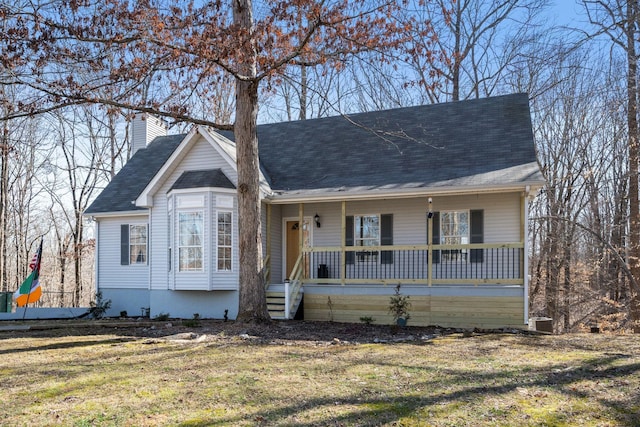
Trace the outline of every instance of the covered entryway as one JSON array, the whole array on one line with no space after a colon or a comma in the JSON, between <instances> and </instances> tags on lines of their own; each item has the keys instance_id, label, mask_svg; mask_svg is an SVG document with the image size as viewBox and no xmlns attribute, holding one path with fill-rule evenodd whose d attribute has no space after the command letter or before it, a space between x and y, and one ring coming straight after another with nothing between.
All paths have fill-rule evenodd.
<instances>
[{"instance_id":1,"label":"covered entryway","mask_svg":"<svg viewBox=\"0 0 640 427\"><path fill-rule=\"evenodd\" d=\"M310 242L309 219L304 219L302 229L301 231L299 220L286 220L286 227L285 246L286 260L285 271L286 273L285 278L289 279L297 261L300 256L300 249L301 238L300 234L302 231L303 246L307 247L310 246ZM304 268L304 277L308 277L309 269L308 260L306 260Z\"/></svg>"}]
</instances>

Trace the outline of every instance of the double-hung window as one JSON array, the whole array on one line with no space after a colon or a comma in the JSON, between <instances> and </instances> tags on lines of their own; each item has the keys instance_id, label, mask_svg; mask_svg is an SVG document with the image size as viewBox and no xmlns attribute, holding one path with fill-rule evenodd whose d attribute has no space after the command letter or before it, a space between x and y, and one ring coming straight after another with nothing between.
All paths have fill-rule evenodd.
<instances>
[{"instance_id":1,"label":"double-hung window","mask_svg":"<svg viewBox=\"0 0 640 427\"><path fill-rule=\"evenodd\" d=\"M380 262L380 264L394 264L394 250L388 250L379 251L371 248L382 246L388 246L393 245L393 214L382 214L380 215L365 215L347 216L345 219L345 245L351 247L357 247L355 251L347 251L345 255L346 257L346 264L354 264L356 261L361 262Z\"/></svg>"},{"instance_id":2,"label":"double-hung window","mask_svg":"<svg viewBox=\"0 0 640 427\"><path fill-rule=\"evenodd\" d=\"M469 211L444 211L440 213L440 243L444 245L456 245L467 244L470 242L469 237ZM442 261L460 261L467 262L468 251L465 249L447 249L441 251Z\"/></svg>"},{"instance_id":3,"label":"double-hung window","mask_svg":"<svg viewBox=\"0 0 640 427\"><path fill-rule=\"evenodd\" d=\"M130 264L147 264L147 224L144 225L130 225L129 238L129 243L130 249L129 253L130 259Z\"/></svg>"},{"instance_id":4,"label":"double-hung window","mask_svg":"<svg viewBox=\"0 0 640 427\"><path fill-rule=\"evenodd\" d=\"M217 215L217 267L218 271L232 271L232 228L233 230L232 221L232 212L219 211Z\"/></svg>"},{"instance_id":5,"label":"double-hung window","mask_svg":"<svg viewBox=\"0 0 640 427\"><path fill-rule=\"evenodd\" d=\"M354 246L361 247L362 249L356 252L356 259L361 262L378 262L378 250L369 250L368 247L380 246L380 220L378 215L361 215L359 216L354 216Z\"/></svg>"},{"instance_id":6,"label":"double-hung window","mask_svg":"<svg viewBox=\"0 0 640 427\"><path fill-rule=\"evenodd\" d=\"M148 241L148 229L147 224L121 224L121 246L120 261L121 265L147 265Z\"/></svg>"},{"instance_id":7,"label":"double-hung window","mask_svg":"<svg viewBox=\"0 0 640 427\"><path fill-rule=\"evenodd\" d=\"M188 212L178 212L178 257L179 271L203 271L203 246L204 236L203 232L204 226L203 215L203 211L192 211Z\"/></svg>"}]
</instances>

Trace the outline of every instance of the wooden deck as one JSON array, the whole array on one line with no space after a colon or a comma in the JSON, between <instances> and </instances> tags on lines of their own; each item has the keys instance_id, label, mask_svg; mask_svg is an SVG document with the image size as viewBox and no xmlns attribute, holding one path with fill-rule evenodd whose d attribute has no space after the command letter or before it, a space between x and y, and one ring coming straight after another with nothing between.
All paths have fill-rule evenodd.
<instances>
[{"instance_id":1,"label":"wooden deck","mask_svg":"<svg viewBox=\"0 0 640 427\"><path fill-rule=\"evenodd\" d=\"M432 326L491 329L508 327L519 328L525 328L523 313L524 297L502 296L490 296L485 297L473 296L451 296L411 295L410 300L411 304L409 325L420 326ZM346 295L306 293L304 299L304 320L347 322L360 323L362 317L372 317L377 324L391 324L393 320L392 316L388 313L389 295Z\"/></svg>"}]
</instances>

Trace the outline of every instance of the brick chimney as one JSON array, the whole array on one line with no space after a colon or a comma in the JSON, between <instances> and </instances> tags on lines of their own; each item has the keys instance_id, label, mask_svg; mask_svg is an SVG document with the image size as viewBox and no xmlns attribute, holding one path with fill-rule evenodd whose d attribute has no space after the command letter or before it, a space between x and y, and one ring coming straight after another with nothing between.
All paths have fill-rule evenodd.
<instances>
[{"instance_id":1,"label":"brick chimney","mask_svg":"<svg viewBox=\"0 0 640 427\"><path fill-rule=\"evenodd\" d=\"M133 156L139 149L144 148L155 138L159 136L163 136L167 135L167 124L161 119L145 113L137 113L131 123L131 156Z\"/></svg>"}]
</instances>

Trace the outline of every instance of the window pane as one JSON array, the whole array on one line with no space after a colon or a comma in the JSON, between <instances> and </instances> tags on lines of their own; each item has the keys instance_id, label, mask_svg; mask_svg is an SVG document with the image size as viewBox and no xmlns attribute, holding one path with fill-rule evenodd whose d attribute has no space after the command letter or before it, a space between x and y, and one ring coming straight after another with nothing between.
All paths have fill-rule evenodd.
<instances>
[{"instance_id":1,"label":"window pane","mask_svg":"<svg viewBox=\"0 0 640 427\"><path fill-rule=\"evenodd\" d=\"M465 244L469 244L469 215L468 211L449 211L447 212L441 212L441 222L440 226L441 236L441 244L456 245ZM462 249L441 250L441 257L442 261L460 261L465 262L467 259L467 249Z\"/></svg>"},{"instance_id":2,"label":"window pane","mask_svg":"<svg viewBox=\"0 0 640 427\"><path fill-rule=\"evenodd\" d=\"M183 246L198 246L202 244L202 236L203 220L201 212L197 212L193 213L179 213L179 245Z\"/></svg>"},{"instance_id":3,"label":"window pane","mask_svg":"<svg viewBox=\"0 0 640 427\"><path fill-rule=\"evenodd\" d=\"M131 225L129 232L129 264L146 264L147 258L147 225Z\"/></svg>"},{"instance_id":4,"label":"window pane","mask_svg":"<svg viewBox=\"0 0 640 427\"><path fill-rule=\"evenodd\" d=\"M362 216L354 216L354 245L357 246L364 247L379 246L380 242L379 217L376 215L364 215ZM356 259L361 262L378 262L378 252L365 250L356 252Z\"/></svg>"},{"instance_id":5,"label":"window pane","mask_svg":"<svg viewBox=\"0 0 640 427\"><path fill-rule=\"evenodd\" d=\"M201 271L203 268L203 249L202 245L203 239L203 214L200 210L199 212L182 212L178 214L178 253L179 271Z\"/></svg>"},{"instance_id":6,"label":"window pane","mask_svg":"<svg viewBox=\"0 0 640 427\"><path fill-rule=\"evenodd\" d=\"M218 236L217 240L218 244L217 251L217 266L219 271L232 271L232 212L218 212Z\"/></svg>"},{"instance_id":7,"label":"window pane","mask_svg":"<svg viewBox=\"0 0 640 427\"><path fill-rule=\"evenodd\" d=\"M179 267L180 271L198 271L202 270L202 248L190 247L179 248Z\"/></svg>"}]
</instances>

